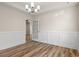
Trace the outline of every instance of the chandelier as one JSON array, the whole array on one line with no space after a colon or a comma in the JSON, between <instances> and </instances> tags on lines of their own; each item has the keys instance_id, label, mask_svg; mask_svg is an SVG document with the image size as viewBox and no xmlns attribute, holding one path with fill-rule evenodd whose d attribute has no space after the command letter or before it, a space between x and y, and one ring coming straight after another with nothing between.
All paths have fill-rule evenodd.
<instances>
[{"instance_id":1,"label":"chandelier","mask_svg":"<svg viewBox=\"0 0 79 59\"><path fill-rule=\"evenodd\" d=\"M40 9L40 5L35 6L35 5L32 1L30 5L30 6L26 4L25 7L26 11L29 13L38 13L38 12Z\"/></svg>"}]
</instances>

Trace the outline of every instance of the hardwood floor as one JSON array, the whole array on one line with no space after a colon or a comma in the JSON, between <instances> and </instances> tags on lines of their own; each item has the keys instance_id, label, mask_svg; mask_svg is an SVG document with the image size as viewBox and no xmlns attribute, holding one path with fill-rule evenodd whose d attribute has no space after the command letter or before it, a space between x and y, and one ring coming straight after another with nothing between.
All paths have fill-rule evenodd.
<instances>
[{"instance_id":1,"label":"hardwood floor","mask_svg":"<svg viewBox=\"0 0 79 59\"><path fill-rule=\"evenodd\" d=\"M0 56L3 57L78 57L79 55L78 51L74 49L71 49L58 46L48 44L40 42L32 41L15 47L10 48L2 50L0 50Z\"/></svg>"}]
</instances>

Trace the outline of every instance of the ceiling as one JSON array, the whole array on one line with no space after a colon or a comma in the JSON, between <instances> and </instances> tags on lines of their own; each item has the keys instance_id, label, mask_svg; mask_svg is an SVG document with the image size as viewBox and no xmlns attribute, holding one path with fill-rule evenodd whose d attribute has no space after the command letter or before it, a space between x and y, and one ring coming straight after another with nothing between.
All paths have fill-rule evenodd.
<instances>
[{"instance_id":1,"label":"ceiling","mask_svg":"<svg viewBox=\"0 0 79 59\"><path fill-rule=\"evenodd\" d=\"M63 8L76 5L78 3L74 2L35 2L35 5L40 5L40 9L41 8L38 14L40 14L51 10L55 10L61 8ZM25 8L25 4L29 4L30 6L30 2L5 2L5 4L6 4L13 7L18 9L24 12L26 12Z\"/></svg>"}]
</instances>

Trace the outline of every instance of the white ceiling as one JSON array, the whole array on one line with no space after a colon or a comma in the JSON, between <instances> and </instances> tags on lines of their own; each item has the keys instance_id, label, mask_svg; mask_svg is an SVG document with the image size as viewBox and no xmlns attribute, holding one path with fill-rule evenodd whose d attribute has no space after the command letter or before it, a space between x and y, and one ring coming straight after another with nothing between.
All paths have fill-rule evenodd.
<instances>
[{"instance_id":1,"label":"white ceiling","mask_svg":"<svg viewBox=\"0 0 79 59\"><path fill-rule=\"evenodd\" d=\"M74 2L35 2L35 5L40 5L41 8L38 14L43 13L48 11L57 9L62 8L63 8L76 5L78 3ZM23 2L5 2L5 4L9 5L18 9L24 12L26 12L25 8L25 4L29 4L30 6L30 2L25 2L27 3Z\"/></svg>"}]
</instances>

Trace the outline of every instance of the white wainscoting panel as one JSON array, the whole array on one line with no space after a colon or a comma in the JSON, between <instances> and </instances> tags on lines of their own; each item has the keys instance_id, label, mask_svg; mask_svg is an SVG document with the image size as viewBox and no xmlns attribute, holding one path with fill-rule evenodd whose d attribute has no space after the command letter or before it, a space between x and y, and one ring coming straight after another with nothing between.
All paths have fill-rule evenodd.
<instances>
[{"instance_id":1,"label":"white wainscoting panel","mask_svg":"<svg viewBox=\"0 0 79 59\"><path fill-rule=\"evenodd\" d=\"M39 33L38 34L38 41L48 43L48 32L41 32Z\"/></svg>"},{"instance_id":2,"label":"white wainscoting panel","mask_svg":"<svg viewBox=\"0 0 79 59\"><path fill-rule=\"evenodd\" d=\"M38 35L38 39L34 39L34 40L47 43L51 44L65 47L70 48L76 49L79 50L79 33L77 32L39 32Z\"/></svg>"},{"instance_id":3,"label":"white wainscoting panel","mask_svg":"<svg viewBox=\"0 0 79 59\"><path fill-rule=\"evenodd\" d=\"M25 43L25 32L0 32L0 50L8 48L21 44Z\"/></svg>"},{"instance_id":4,"label":"white wainscoting panel","mask_svg":"<svg viewBox=\"0 0 79 59\"><path fill-rule=\"evenodd\" d=\"M79 43L78 44L79 41L77 32L52 32L48 34L48 43L51 44L52 44L65 47L76 49L78 50L79 45L78 47Z\"/></svg>"}]
</instances>

